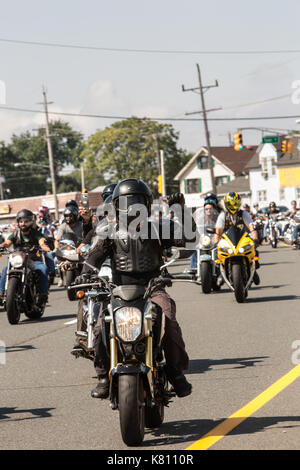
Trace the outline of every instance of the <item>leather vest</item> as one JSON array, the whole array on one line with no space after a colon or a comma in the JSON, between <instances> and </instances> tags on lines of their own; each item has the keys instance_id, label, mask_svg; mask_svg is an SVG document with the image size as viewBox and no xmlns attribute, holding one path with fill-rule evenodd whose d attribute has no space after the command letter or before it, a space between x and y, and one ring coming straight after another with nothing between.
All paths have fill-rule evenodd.
<instances>
[{"instance_id":1,"label":"leather vest","mask_svg":"<svg viewBox=\"0 0 300 470\"><path fill-rule=\"evenodd\" d=\"M139 274L158 272L162 262L160 245L158 240L135 238L129 237L121 238L118 233L114 241L113 248L114 253L113 260L116 271L124 273L141 273Z\"/></svg>"},{"instance_id":2,"label":"leather vest","mask_svg":"<svg viewBox=\"0 0 300 470\"><path fill-rule=\"evenodd\" d=\"M245 228L245 224L243 220L243 212L244 211L240 210L234 215L233 215L226 211L225 216L225 222L224 231L226 231L230 228L234 226L235 226L242 229Z\"/></svg>"}]
</instances>

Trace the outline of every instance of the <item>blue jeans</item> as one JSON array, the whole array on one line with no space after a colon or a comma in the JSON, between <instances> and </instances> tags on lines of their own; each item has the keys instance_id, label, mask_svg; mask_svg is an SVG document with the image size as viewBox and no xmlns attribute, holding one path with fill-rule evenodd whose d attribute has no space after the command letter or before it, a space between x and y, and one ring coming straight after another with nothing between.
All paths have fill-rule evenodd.
<instances>
[{"instance_id":1,"label":"blue jeans","mask_svg":"<svg viewBox=\"0 0 300 470\"><path fill-rule=\"evenodd\" d=\"M292 230L291 236L291 240L293 244L297 239L298 232L300 231L300 226L294 226Z\"/></svg>"},{"instance_id":2,"label":"blue jeans","mask_svg":"<svg viewBox=\"0 0 300 470\"><path fill-rule=\"evenodd\" d=\"M48 270L47 266L43 263L39 261L34 261L34 269L38 271L39 271L39 277L38 292L41 293L48 293ZM7 266L5 266L2 271L0 281L0 293L4 294L5 288L5 283L7 270Z\"/></svg>"},{"instance_id":3,"label":"blue jeans","mask_svg":"<svg viewBox=\"0 0 300 470\"><path fill-rule=\"evenodd\" d=\"M55 263L53 254L50 252L45 252L46 261L49 271L49 273L54 273L55 271Z\"/></svg>"},{"instance_id":4,"label":"blue jeans","mask_svg":"<svg viewBox=\"0 0 300 470\"><path fill-rule=\"evenodd\" d=\"M197 269L197 251L194 251L194 252L191 257L190 262L190 269Z\"/></svg>"},{"instance_id":5,"label":"blue jeans","mask_svg":"<svg viewBox=\"0 0 300 470\"><path fill-rule=\"evenodd\" d=\"M280 223L276 223L276 228L278 229L280 237L281 235L282 237L284 233L287 228L288 224L285 226L284 227L283 231ZM269 228L269 224L264 224L264 226L263 237L266 238L267 236L267 231Z\"/></svg>"}]
</instances>

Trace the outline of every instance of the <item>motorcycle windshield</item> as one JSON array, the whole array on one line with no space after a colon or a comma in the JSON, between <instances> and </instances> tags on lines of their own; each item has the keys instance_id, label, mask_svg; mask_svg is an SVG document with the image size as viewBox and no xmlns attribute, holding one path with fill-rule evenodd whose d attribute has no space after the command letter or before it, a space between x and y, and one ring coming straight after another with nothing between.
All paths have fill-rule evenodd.
<instances>
[{"instance_id":1,"label":"motorcycle windshield","mask_svg":"<svg viewBox=\"0 0 300 470\"><path fill-rule=\"evenodd\" d=\"M214 229L215 227L218 216L218 211L211 205L207 205L203 208L201 208L197 209L193 215L194 220L196 224L197 230L197 232L201 235L206 235L210 237L210 239L214 235L207 232L207 228Z\"/></svg>"},{"instance_id":2,"label":"motorcycle windshield","mask_svg":"<svg viewBox=\"0 0 300 470\"><path fill-rule=\"evenodd\" d=\"M237 246L242 237L246 232L246 231L243 227L243 229L236 227L231 227L226 231L226 235L235 247Z\"/></svg>"}]
</instances>

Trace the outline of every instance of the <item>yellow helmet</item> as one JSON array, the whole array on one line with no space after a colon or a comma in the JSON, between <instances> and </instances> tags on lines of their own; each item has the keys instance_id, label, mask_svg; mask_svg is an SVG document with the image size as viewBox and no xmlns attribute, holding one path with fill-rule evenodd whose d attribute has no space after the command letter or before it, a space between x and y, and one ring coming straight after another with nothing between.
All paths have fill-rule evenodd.
<instances>
[{"instance_id":1,"label":"yellow helmet","mask_svg":"<svg viewBox=\"0 0 300 470\"><path fill-rule=\"evenodd\" d=\"M237 212L241 205L241 198L239 194L235 192L230 192L225 195L224 200L225 206L228 211L232 214L234 214Z\"/></svg>"}]
</instances>

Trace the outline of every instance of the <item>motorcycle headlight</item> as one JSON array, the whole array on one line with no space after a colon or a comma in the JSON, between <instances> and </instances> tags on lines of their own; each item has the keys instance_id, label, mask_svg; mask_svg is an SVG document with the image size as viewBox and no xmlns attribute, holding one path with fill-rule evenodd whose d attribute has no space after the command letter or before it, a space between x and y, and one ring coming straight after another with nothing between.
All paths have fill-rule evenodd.
<instances>
[{"instance_id":1,"label":"motorcycle headlight","mask_svg":"<svg viewBox=\"0 0 300 470\"><path fill-rule=\"evenodd\" d=\"M234 254L232 253L234 252L228 243L224 240L222 240L219 244L219 249L222 251L226 252L230 254Z\"/></svg>"},{"instance_id":2,"label":"motorcycle headlight","mask_svg":"<svg viewBox=\"0 0 300 470\"><path fill-rule=\"evenodd\" d=\"M23 264L23 257L20 255L11 255L9 260L12 267L17 268L21 267Z\"/></svg>"},{"instance_id":3,"label":"motorcycle headlight","mask_svg":"<svg viewBox=\"0 0 300 470\"><path fill-rule=\"evenodd\" d=\"M117 335L122 341L127 342L132 342L136 340L140 335L142 331L142 312L138 309L134 307L122 307L114 312L115 327Z\"/></svg>"},{"instance_id":4,"label":"motorcycle headlight","mask_svg":"<svg viewBox=\"0 0 300 470\"><path fill-rule=\"evenodd\" d=\"M202 237L201 235L200 242L201 244L204 248L208 248L211 244L211 238L209 236L205 235L203 235Z\"/></svg>"},{"instance_id":5,"label":"motorcycle headlight","mask_svg":"<svg viewBox=\"0 0 300 470\"><path fill-rule=\"evenodd\" d=\"M249 245L245 245L244 247L239 248L239 252L242 253L249 251L252 247L254 245L247 244Z\"/></svg>"}]
</instances>

